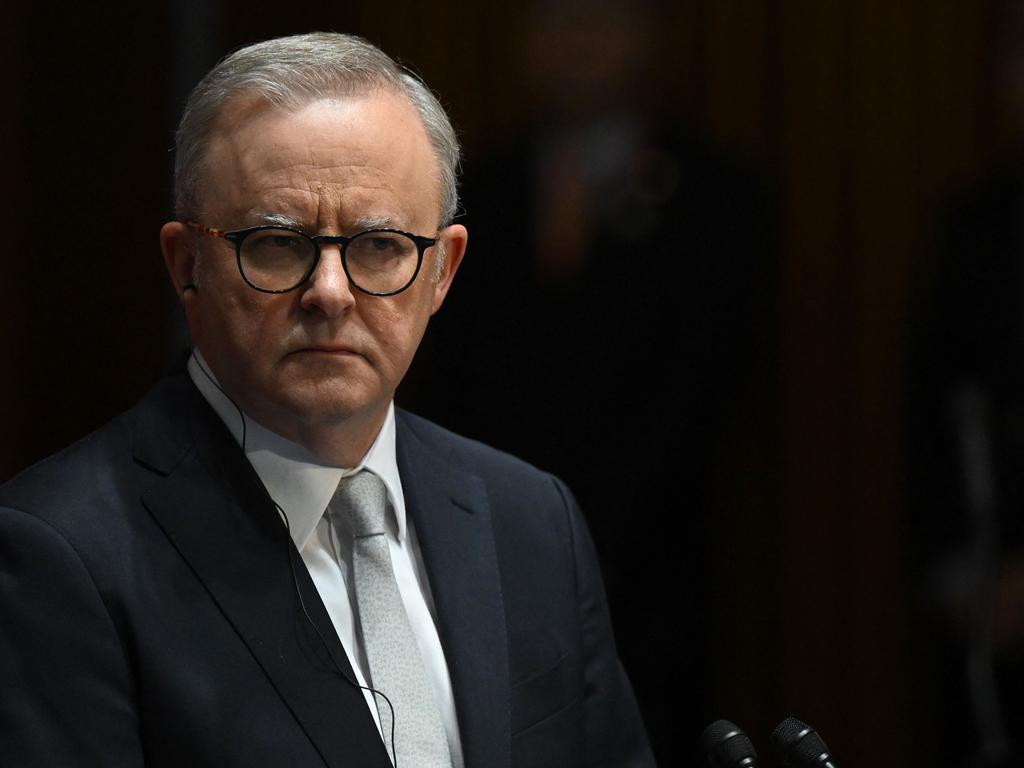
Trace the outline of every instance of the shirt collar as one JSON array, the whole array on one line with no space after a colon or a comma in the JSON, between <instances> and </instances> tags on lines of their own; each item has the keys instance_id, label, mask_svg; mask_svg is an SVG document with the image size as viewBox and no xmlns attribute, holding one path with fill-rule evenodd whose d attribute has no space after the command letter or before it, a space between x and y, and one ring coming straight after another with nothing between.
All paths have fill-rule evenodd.
<instances>
[{"instance_id":1,"label":"shirt collar","mask_svg":"<svg viewBox=\"0 0 1024 768\"><path fill-rule=\"evenodd\" d=\"M397 464L394 404L390 402L385 420L375 440L361 461L355 467L347 468L328 465L306 448L269 430L242 412L223 391L199 350L195 348L186 365L193 382L241 446L244 434L244 452L272 498L285 514L290 533L297 549L301 551L317 526L341 479L366 468L381 478L386 486L399 542L404 542L407 530L404 498Z\"/></svg>"}]
</instances>

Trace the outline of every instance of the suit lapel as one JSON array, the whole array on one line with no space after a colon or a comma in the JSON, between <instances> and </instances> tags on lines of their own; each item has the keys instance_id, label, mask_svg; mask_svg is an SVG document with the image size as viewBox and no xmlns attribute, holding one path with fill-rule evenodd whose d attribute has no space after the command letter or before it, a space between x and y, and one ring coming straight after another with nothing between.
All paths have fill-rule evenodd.
<instances>
[{"instance_id":1,"label":"suit lapel","mask_svg":"<svg viewBox=\"0 0 1024 768\"><path fill-rule=\"evenodd\" d=\"M143 502L203 585L248 648L327 765L389 766L389 761L362 694L339 677L339 668L350 681L355 676L310 577L262 483L215 414L187 380L183 390L179 384L162 430L152 431L158 424L146 423L135 434L136 459L165 476L143 496ZM191 448L176 458L167 445L187 445ZM188 412L187 437L183 437L180 415ZM316 630L303 614L303 603Z\"/></svg>"},{"instance_id":2,"label":"suit lapel","mask_svg":"<svg viewBox=\"0 0 1024 768\"><path fill-rule=\"evenodd\" d=\"M437 611L440 637L451 675L466 767L504 768L510 764L509 692L506 623L490 512L483 480L442 459L442 447L426 444L403 413L398 412L397 453L407 510L414 522Z\"/></svg>"}]
</instances>

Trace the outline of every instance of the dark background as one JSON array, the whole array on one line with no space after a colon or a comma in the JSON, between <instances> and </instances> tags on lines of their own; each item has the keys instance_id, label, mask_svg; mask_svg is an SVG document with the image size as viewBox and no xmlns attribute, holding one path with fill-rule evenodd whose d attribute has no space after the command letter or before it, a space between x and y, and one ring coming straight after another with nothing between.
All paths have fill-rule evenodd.
<instances>
[{"instance_id":1,"label":"dark background","mask_svg":"<svg viewBox=\"0 0 1024 768\"><path fill-rule=\"evenodd\" d=\"M326 29L362 34L422 74L448 107L465 145L464 213L471 235L469 255L398 399L402 404L562 475L577 492L602 556L621 650L663 764L698 765L700 730L717 716L741 723L765 754L772 725L792 713L816 726L844 766L1012 765L1024 616L1016 481L1024 418L1017 390L1024 280L1017 262L1022 192L1017 147L1024 27L1015 3L986 0L784 0L513 4L457 1L330 2L174 2L101 5L57 14L50 5L21 3L4 11L4 210L0 481L95 428L138 399L182 347L181 316L164 274L156 234L170 215L173 130L187 91L218 58L240 44L288 33Z\"/></svg>"}]
</instances>

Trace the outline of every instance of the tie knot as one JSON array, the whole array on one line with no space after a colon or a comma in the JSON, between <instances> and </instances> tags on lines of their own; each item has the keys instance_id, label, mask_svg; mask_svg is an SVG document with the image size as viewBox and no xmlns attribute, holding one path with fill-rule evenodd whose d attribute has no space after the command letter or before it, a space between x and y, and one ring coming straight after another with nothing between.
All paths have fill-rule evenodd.
<instances>
[{"instance_id":1,"label":"tie knot","mask_svg":"<svg viewBox=\"0 0 1024 768\"><path fill-rule=\"evenodd\" d=\"M383 481L375 474L366 470L362 470L357 473L342 479L334 496L332 505L336 513L348 519L354 537L361 537L385 533L385 516L387 493Z\"/></svg>"}]
</instances>

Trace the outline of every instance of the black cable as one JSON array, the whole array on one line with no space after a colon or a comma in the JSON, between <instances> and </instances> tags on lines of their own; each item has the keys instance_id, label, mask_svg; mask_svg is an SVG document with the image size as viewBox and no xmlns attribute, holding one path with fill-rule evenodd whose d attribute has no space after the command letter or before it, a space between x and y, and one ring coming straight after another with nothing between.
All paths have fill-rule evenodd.
<instances>
[{"instance_id":1,"label":"black cable","mask_svg":"<svg viewBox=\"0 0 1024 768\"><path fill-rule=\"evenodd\" d=\"M302 595L294 565L294 559L292 554L290 522L287 515L277 502L271 499L273 504L284 518L288 535L286 542L288 559L291 571L294 587L299 600L300 606L308 622L319 638L327 654L338 673L351 685L359 689L371 692L375 697L379 695L387 702L391 713L391 742L394 768L397 768L397 754L395 746L395 709L389 698L382 692L371 687L360 685L355 681L347 677L334 659L328 648L327 642L308 612Z\"/></svg>"},{"instance_id":2,"label":"black cable","mask_svg":"<svg viewBox=\"0 0 1024 768\"><path fill-rule=\"evenodd\" d=\"M395 709L391 701L383 692L371 687L361 685L356 681L348 677L338 664L330 650L325 638L307 610L297 577L294 563L290 521L285 511L274 499L269 498L284 520L286 527L287 536L285 540L287 549L286 553L292 577L293 585L305 618L318 637L328 657L339 675L354 688L367 691L376 696L382 697L387 704L391 713L390 737L393 763L394 768L398 768L397 752L395 742ZM215 388L229 401L239 414L242 426L242 435L241 446L244 456L246 447L247 429L245 415L241 409L219 384L192 351L192 357L199 369Z\"/></svg>"}]
</instances>

